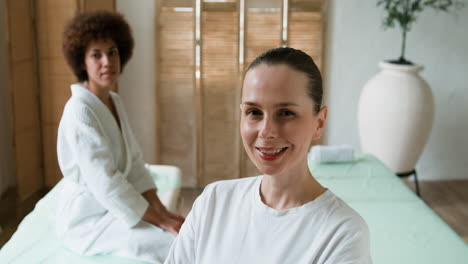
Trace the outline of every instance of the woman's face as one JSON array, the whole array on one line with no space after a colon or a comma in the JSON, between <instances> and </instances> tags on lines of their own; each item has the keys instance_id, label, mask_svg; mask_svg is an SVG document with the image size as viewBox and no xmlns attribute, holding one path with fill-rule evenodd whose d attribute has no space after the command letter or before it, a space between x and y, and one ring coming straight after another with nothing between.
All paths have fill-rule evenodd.
<instances>
[{"instance_id":1,"label":"woman's face","mask_svg":"<svg viewBox=\"0 0 468 264\"><path fill-rule=\"evenodd\" d=\"M244 81L241 108L241 117L240 132L247 154L261 172L268 175L274 175L291 172L307 165L307 153L312 141L321 137L326 116L326 107L318 113L314 113L314 103L307 93L306 89L308 80L305 74L282 64L269 66L264 63L247 72Z\"/></svg>"},{"instance_id":2,"label":"woman's face","mask_svg":"<svg viewBox=\"0 0 468 264\"><path fill-rule=\"evenodd\" d=\"M117 46L112 40L99 40L97 41L92 41L88 46L85 52L85 69L88 75L88 83L91 87L98 88L109 88L114 86L120 73L120 58Z\"/></svg>"}]
</instances>

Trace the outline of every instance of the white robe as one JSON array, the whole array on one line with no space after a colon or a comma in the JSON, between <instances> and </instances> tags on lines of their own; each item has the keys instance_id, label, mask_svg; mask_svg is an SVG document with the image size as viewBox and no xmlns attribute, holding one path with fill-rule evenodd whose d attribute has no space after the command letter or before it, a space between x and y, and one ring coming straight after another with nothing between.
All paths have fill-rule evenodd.
<instances>
[{"instance_id":1,"label":"white robe","mask_svg":"<svg viewBox=\"0 0 468 264\"><path fill-rule=\"evenodd\" d=\"M80 84L71 85L72 95L65 107L58 131L57 151L60 168L66 183L61 191L56 221L57 235L67 248L81 255L110 254L156 263L164 261L174 236L153 225L141 220L149 204L140 193L156 187L144 165L141 152L130 128L128 120L119 96L115 93L110 93L118 114L121 129L111 112L99 98Z\"/></svg>"}]
</instances>

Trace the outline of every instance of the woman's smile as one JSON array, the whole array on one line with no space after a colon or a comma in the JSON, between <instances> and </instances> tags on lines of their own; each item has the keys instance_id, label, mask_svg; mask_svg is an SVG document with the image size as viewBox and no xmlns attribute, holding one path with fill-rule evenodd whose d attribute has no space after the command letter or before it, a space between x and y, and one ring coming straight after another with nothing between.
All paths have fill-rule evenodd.
<instances>
[{"instance_id":1,"label":"woman's smile","mask_svg":"<svg viewBox=\"0 0 468 264\"><path fill-rule=\"evenodd\" d=\"M288 147L278 148L268 148L256 147L257 152L260 157L264 160L269 161L271 161L279 159L287 151Z\"/></svg>"}]
</instances>

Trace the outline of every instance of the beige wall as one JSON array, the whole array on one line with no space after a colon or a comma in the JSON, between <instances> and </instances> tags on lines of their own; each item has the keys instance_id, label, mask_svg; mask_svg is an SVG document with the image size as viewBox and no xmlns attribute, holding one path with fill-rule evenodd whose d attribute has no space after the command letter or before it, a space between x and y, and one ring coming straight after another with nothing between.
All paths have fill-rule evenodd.
<instances>
[{"instance_id":1,"label":"beige wall","mask_svg":"<svg viewBox=\"0 0 468 264\"><path fill-rule=\"evenodd\" d=\"M14 185L14 173L12 136L11 113L10 96L8 86L9 75L8 66L7 42L6 37L6 27L5 23L6 19L4 12L4 2L2 1L0 5L0 80L0 195L10 186Z\"/></svg>"},{"instance_id":2,"label":"beige wall","mask_svg":"<svg viewBox=\"0 0 468 264\"><path fill-rule=\"evenodd\" d=\"M156 118L154 114L156 111L156 91L155 87L156 83L155 40L155 5L156 1L150 0L129 1L127 0L116 0L116 10L124 15L132 29L135 42L135 46L132 58L124 69L124 72L119 81L119 93L125 105L132 129L142 150L145 161L149 163L156 162L157 137Z\"/></svg>"}]
</instances>

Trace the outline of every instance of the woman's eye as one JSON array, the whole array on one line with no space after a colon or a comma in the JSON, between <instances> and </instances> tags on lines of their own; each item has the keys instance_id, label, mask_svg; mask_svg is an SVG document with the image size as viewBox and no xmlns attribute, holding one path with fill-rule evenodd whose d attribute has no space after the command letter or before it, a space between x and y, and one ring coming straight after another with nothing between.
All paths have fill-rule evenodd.
<instances>
[{"instance_id":1,"label":"woman's eye","mask_svg":"<svg viewBox=\"0 0 468 264\"><path fill-rule=\"evenodd\" d=\"M287 117L291 116L295 116L295 113L291 111L287 110L281 110L280 112L280 116Z\"/></svg>"},{"instance_id":2,"label":"woman's eye","mask_svg":"<svg viewBox=\"0 0 468 264\"><path fill-rule=\"evenodd\" d=\"M109 53L110 56L113 56L118 54L118 51L116 50L111 50Z\"/></svg>"},{"instance_id":3,"label":"woman's eye","mask_svg":"<svg viewBox=\"0 0 468 264\"><path fill-rule=\"evenodd\" d=\"M97 59L100 58L100 54L99 53L95 53L90 56Z\"/></svg>"},{"instance_id":4,"label":"woman's eye","mask_svg":"<svg viewBox=\"0 0 468 264\"><path fill-rule=\"evenodd\" d=\"M248 110L247 113L246 111L247 115L258 116L262 114L262 112L257 109L250 109L252 110Z\"/></svg>"}]
</instances>

